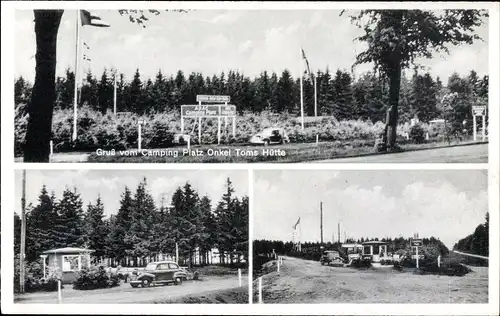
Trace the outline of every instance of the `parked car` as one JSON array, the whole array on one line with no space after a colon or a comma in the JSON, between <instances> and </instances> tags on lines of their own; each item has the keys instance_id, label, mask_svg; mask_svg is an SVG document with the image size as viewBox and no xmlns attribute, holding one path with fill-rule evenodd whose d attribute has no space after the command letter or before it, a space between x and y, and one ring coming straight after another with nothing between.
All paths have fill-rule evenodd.
<instances>
[{"instance_id":1,"label":"parked car","mask_svg":"<svg viewBox=\"0 0 500 316\"><path fill-rule=\"evenodd\" d=\"M323 254L320 259L320 263L323 265L336 264L343 264L344 262L340 255L341 254L337 251L326 250L328 251L324 251Z\"/></svg>"},{"instance_id":2,"label":"parked car","mask_svg":"<svg viewBox=\"0 0 500 316\"><path fill-rule=\"evenodd\" d=\"M278 144L290 143L290 140L286 132L283 128L267 128L262 131L252 136L250 140L250 144L261 144L265 145Z\"/></svg>"},{"instance_id":3,"label":"parked car","mask_svg":"<svg viewBox=\"0 0 500 316\"><path fill-rule=\"evenodd\" d=\"M198 271L194 271L188 267L179 267L182 269L186 272L186 278L185 276L184 280L199 280L199 273Z\"/></svg>"},{"instance_id":4,"label":"parked car","mask_svg":"<svg viewBox=\"0 0 500 316\"><path fill-rule=\"evenodd\" d=\"M140 285L143 287L147 287L155 285L164 285L172 283L178 285L182 284L183 280L187 279L187 274L185 270L180 267L177 263L170 261L162 261L158 262L152 262L148 264L142 272L135 270L129 278L129 282L134 289Z\"/></svg>"},{"instance_id":5,"label":"parked car","mask_svg":"<svg viewBox=\"0 0 500 316\"><path fill-rule=\"evenodd\" d=\"M189 139L190 141L191 137L191 136L187 134L183 134L177 133L178 134L174 134L173 139L173 144L176 145L186 145Z\"/></svg>"}]
</instances>

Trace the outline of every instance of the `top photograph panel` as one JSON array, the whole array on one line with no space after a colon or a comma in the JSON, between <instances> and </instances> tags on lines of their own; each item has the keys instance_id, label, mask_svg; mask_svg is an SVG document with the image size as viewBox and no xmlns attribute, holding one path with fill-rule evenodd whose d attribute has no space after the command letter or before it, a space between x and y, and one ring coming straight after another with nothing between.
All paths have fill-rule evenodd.
<instances>
[{"instance_id":1,"label":"top photograph panel","mask_svg":"<svg viewBox=\"0 0 500 316\"><path fill-rule=\"evenodd\" d=\"M488 163L488 41L489 19L486 10L387 10L347 11L319 10L189 10L185 11L121 10L17 10L15 18L15 84L14 153L16 162L163 163L434 163Z\"/></svg>"}]
</instances>

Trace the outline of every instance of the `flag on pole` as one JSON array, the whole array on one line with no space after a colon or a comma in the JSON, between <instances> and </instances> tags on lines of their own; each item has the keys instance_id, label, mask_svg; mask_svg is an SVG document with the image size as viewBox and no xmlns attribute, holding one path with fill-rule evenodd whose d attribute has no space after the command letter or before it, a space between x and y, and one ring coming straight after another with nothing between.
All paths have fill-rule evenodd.
<instances>
[{"instance_id":1,"label":"flag on pole","mask_svg":"<svg viewBox=\"0 0 500 316\"><path fill-rule=\"evenodd\" d=\"M295 230L296 228L300 223L300 217L299 217L297 222L296 223L293 227Z\"/></svg>"},{"instance_id":2,"label":"flag on pole","mask_svg":"<svg viewBox=\"0 0 500 316\"><path fill-rule=\"evenodd\" d=\"M88 25L98 27L108 27L111 25L107 23L103 21L102 21L100 17L86 10L80 10L81 21L81 25L83 26Z\"/></svg>"},{"instance_id":3,"label":"flag on pole","mask_svg":"<svg viewBox=\"0 0 500 316\"><path fill-rule=\"evenodd\" d=\"M311 83L312 82L314 81L313 78L310 68L309 63L307 59L304 51L303 48L301 48L302 52L302 56L305 61L307 69L308 74L311 79Z\"/></svg>"}]
</instances>

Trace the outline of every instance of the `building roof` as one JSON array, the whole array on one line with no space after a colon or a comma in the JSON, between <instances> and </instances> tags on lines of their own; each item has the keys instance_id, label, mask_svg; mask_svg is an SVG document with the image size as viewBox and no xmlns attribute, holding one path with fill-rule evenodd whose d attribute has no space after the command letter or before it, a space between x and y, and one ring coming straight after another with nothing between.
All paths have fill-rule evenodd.
<instances>
[{"instance_id":1,"label":"building roof","mask_svg":"<svg viewBox=\"0 0 500 316\"><path fill-rule=\"evenodd\" d=\"M342 244L341 247L346 248L361 247L362 247L362 245L357 243L344 243L346 244Z\"/></svg>"},{"instance_id":2,"label":"building roof","mask_svg":"<svg viewBox=\"0 0 500 316\"><path fill-rule=\"evenodd\" d=\"M388 244L387 242L379 241L366 241L368 242L363 242L362 245L369 245L384 244Z\"/></svg>"},{"instance_id":3,"label":"building roof","mask_svg":"<svg viewBox=\"0 0 500 316\"><path fill-rule=\"evenodd\" d=\"M93 250L88 249L84 248L66 247L65 248L61 248L48 250L43 252L43 254L47 254L66 253L76 254L81 253L87 253L95 251Z\"/></svg>"}]
</instances>

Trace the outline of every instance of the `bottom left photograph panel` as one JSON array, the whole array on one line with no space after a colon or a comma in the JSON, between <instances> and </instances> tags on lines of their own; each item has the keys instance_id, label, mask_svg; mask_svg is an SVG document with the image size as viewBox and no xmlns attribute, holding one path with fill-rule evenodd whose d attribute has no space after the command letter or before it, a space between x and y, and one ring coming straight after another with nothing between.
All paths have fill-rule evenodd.
<instances>
[{"instance_id":1,"label":"bottom left photograph panel","mask_svg":"<svg viewBox=\"0 0 500 316\"><path fill-rule=\"evenodd\" d=\"M249 222L248 175L247 170L15 170L14 248L14 304L86 304L143 303L147 304L194 303L208 304L212 303L249 304L248 227Z\"/></svg>"}]
</instances>

